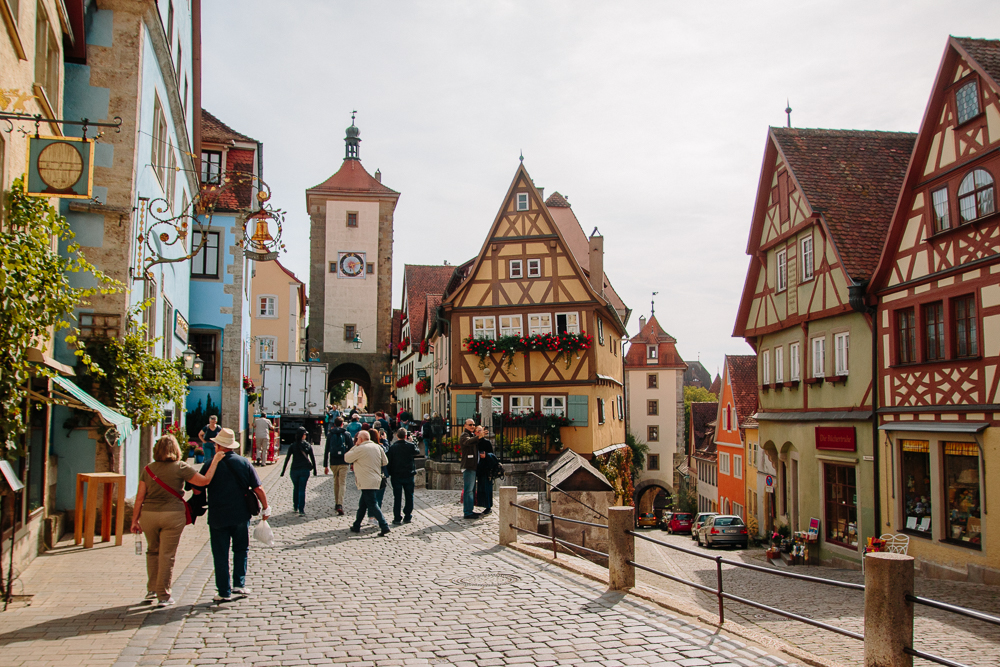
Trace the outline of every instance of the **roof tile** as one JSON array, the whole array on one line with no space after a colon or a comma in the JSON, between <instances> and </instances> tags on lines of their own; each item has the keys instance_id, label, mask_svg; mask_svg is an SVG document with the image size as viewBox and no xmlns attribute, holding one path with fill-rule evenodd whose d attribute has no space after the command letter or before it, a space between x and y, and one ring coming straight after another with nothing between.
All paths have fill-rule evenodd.
<instances>
[{"instance_id":1,"label":"roof tile","mask_svg":"<svg viewBox=\"0 0 1000 667\"><path fill-rule=\"evenodd\" d=\"M737 424L757 413L758 404L757 361L756 355L727 355L726 360L729 370L729 377L732 388L737 416Z\"/></svg>"},{"instance_id":2,"label":"roof tile","mask_svg":"<svg viewBox=\"0 0 1000 667\"><path fill-rule=\"evenodd\" d=\"M954 40L986 71L996 84L1000 84L1000 40L989 40L955 37Z\"/></svg>"},{"instance_id":3,"label":"roof tile","mask_svg":"<svg viewBox=\"0 0 1000 667\"><path fill-rule=\"evenodd\" d=\"M404 265L404 279L406 292L407 314L410 320L409 332L411 343L415 348L423 340L425 331L425 319L427 311L427 301L429 296L437 296L438 303L457 267L450 265Z\"/></svg>"}]
</instances>

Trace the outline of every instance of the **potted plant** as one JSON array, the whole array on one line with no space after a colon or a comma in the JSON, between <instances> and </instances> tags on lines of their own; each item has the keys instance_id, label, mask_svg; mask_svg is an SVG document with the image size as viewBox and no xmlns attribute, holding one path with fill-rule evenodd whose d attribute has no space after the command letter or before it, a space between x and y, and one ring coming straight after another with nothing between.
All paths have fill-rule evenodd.
<instances>
[{"instance_id":1,"label":"potted plant","mask_svg":"<svg viewBox=\"0 0 1000 667\"><path fill-rule=\"evenodd\" d=\"M194 455L196 465L204 462L204 449L198 444L193 442L190 443L193 447L192 451Z\"/></svg>"}]
</instances>

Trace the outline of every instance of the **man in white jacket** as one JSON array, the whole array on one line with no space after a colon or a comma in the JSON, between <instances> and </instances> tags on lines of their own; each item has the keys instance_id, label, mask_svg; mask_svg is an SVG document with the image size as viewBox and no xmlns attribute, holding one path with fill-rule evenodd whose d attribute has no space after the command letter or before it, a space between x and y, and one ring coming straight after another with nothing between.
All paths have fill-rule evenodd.
<instances>
[{"instance_id":1,"label":"man in white jacket","mask_svg":"<svg viewBox=\"0 0 1000 667\"><path fill-rule=\"evenodd\" d=\"M377 520L381 530L379 536L384 536L389 533L390 529L376 501L376 493L382 484L382 468L389 463L385 453L380 445L371 441L367 431L358 431L354 446L343 456L346 462L353 465L356 484L361 493L356 519L350 530L359 534L366 512Z\"/></svg>"}]
</instances>

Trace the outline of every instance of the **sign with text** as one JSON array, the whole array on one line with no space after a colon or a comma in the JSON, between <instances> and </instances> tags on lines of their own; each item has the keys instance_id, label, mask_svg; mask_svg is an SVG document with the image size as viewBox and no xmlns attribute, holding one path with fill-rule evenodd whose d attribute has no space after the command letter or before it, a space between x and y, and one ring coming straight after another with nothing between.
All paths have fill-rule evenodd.
<instances>
[{"instance_id":1,"label":"sign with text","mask_svg":"<svg viewBox=\"0 0 1000 667\"><path fill-rule=\"evenodd\" d=\"M856 436L854 427L815 427L816 446L816 450L844 451L851 452L856 452Z\"/></svg>"}]
</instances>

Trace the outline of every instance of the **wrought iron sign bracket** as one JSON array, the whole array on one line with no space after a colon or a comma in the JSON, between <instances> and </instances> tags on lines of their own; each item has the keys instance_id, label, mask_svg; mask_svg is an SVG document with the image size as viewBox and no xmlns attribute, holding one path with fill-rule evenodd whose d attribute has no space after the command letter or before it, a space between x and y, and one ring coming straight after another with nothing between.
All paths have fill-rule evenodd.
<instances>
[{"instance_id":1,"label":"wrought iron sign bracket","mask_svg":"<svg viewBox=\"0 0 1000 667\"><path fill-rule=\"evenodd\" d=\"M120 133L123 122L121 118L116 116L113 122L95 122L85 118L80 120L54 119L48 118L40 114L13 113L5 112L0 112L0 119L9 121L14 120L26 122L33 122L35 125L35 135L39 137L39 125L44 122L45 123L65 125L78 125L83 127L83 137L87 139L87 128L91 126L100 127L110 127L115 128L116 133Z\"/></svg>"}]
</instances>

